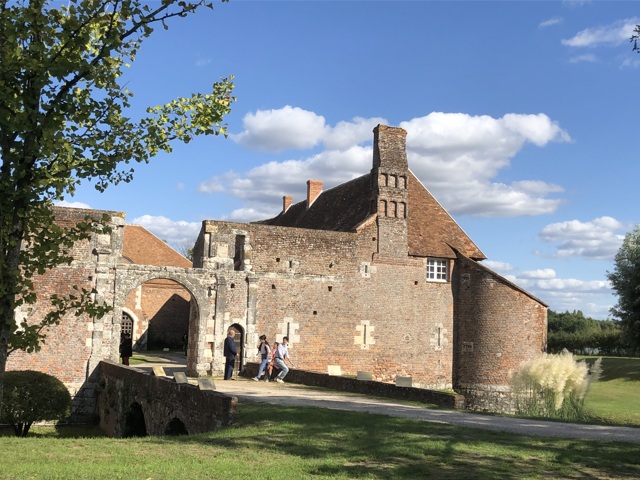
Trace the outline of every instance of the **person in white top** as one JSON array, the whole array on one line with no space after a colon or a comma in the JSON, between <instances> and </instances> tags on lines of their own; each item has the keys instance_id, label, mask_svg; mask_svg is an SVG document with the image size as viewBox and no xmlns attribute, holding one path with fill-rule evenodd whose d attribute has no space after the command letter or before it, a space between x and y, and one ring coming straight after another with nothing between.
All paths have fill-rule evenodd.
<instances>
[{"instance_id":1,"label":"person in white top","mask_svg":"<svg viewBox=\"0 0 640 480\"><path fill-rule=\"evenodd\" d=\"M288 349L288 343L289 339L285 336L282 341L278 346L275 353L274 361L281 371L276 378L276 382L283 383L284 378L287 374L290 371L285 362L288 362L291 368L294 368L289 356Z\"/></svg>"}]
</instances>

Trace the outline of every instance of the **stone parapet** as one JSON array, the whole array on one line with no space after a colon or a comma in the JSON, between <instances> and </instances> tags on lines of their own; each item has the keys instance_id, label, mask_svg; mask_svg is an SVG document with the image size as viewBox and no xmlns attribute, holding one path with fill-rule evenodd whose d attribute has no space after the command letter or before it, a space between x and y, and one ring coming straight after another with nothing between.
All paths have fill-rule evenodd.
<instances>
[{"instance_id":1,"label":"stone parapet","mask_svg":"<svg viewBox=\"0 0 640 480\"><path fill-rule=\"evenodd\" d=\"M100 426L107 435L118 438L136 435L196 434L214 430L230 424L237 408L237 398L209 390L201 390L196 386L185 383L176 383L173 379L152 376L134 368L122 366L108 361L104 361L99 363L99 379L98 412L100 419Z\"/></svg>"},{"instance_id":2,"label":"stone parapet","mask_svg":"<svg viewBox=\"0 0 640 480\"><path fill-rule=\"evenodd\" d=\"M412 387L402 387L387 383L363 380L351 377L345 377L318 373L295 369L287 374L286 381L310 386L327 388L342 391L415 401L425 403L435 404L456 409L465 409L465 396L451 393ZM247 363L243 375L254 378L257 374L259 363Z\"/></svg>"}]
</instances>

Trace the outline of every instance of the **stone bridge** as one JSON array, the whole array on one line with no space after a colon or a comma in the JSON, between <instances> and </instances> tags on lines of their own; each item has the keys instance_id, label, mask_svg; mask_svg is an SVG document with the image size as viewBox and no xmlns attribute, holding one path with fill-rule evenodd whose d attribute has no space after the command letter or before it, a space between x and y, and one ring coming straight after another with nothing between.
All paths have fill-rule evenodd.
<instances>
[{"instance_id":1,"label":"stone bridge","mask_svg":"<svg viewBox=\"0 0 640 480\"><path fill-rule=\"evenodd\" d=\"M212 390L200 390L197 386L186 383L180 384L169 378L152 376L130 367L126 367L109 361L101 361L98 367L99 375L98 414L100 418L100 426L107 435L118 438L125 437L153 435L174 435L195 434L215 430L230 423L236 411L238 399Z\"/></svg>"}]
</instances>

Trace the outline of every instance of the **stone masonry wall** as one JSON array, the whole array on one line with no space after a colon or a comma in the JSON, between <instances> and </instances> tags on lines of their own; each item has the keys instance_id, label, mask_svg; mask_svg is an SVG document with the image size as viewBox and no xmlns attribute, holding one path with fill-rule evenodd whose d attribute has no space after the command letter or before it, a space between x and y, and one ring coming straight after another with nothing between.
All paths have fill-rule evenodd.
<instances>
[{"instance_id":1,"label":"stone masonry wall","mask_svg":"<svg viewBox=\"0 0 640 480\"><path fill-rule=\"evenodd\" d=\"M126 367L109 362L101 362L99 368L99 378L100 390L98 406L101 427L110 437L124 437L128 429L128 419L133 405L139 405L143 418L147 435L164 435L175 420L184 427L185 433L194 434L215 430L230 423L236 411L237 399L212 390L200 390L197 386L189 384L177 384L171 379L149 375L130 367Z\"/></svg>"}]
</instances>

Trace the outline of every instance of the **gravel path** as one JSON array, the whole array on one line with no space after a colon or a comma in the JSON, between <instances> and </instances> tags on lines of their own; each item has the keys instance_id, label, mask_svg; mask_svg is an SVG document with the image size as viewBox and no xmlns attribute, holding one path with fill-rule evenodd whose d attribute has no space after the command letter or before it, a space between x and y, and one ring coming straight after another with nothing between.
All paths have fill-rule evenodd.
<instances>
[{"instance_id":1,"label":"gravel path","mask_svg":"<svg viewBox=\"0 0 640 480\"><path fill-rule=\"evenodd\" d=\"M310 406L411 418L422 421L441 423L463 427L476 428L534 436L618 441L640 444L640 428L595 425L575 424L478 414L447 410L435 410L399 403L392 400L376 399L364 395L352 394L288 383L258 382L242 378L226 381L219 377L213 377L217 391L238 397L240 406L242 399L273 404L300 406ZM157 363L134 366L149 371L153 365L161 365L169 376L176 371L183 371L187 366L177 363ZM183 357L179 362L185 362Z\"/></svg>"}]
</instances>

